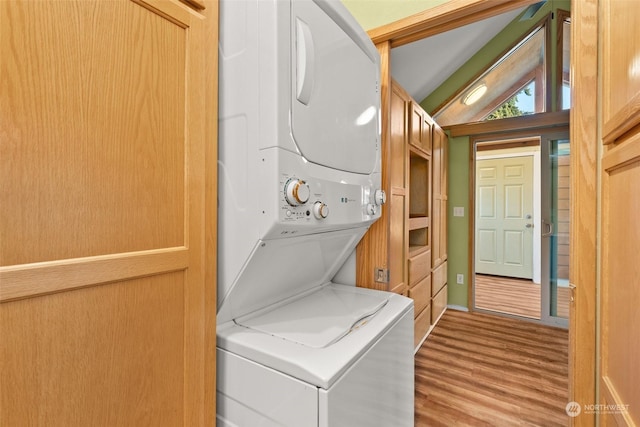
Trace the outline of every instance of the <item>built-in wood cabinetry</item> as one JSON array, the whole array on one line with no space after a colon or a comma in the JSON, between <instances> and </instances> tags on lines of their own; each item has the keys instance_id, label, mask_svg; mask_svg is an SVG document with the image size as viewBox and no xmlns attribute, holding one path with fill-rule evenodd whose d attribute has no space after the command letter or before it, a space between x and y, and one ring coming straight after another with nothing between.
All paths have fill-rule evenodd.
<instances>
[{"instance_id":1,"label":"built-in wood cabinetry","mask_svg":"<svg viewBox=\"0 0 640 427\"><path fill-rule=\"evenodd\" d=\"M215 426L215 336L217 68L217 2L208 0L185 3L175 0L114 1L82 0L61 2L17 0L0 3L0 45L2 92L0 103L0 373L0 426Z\"/></svg>"},{"instance_id":2,"label":"built-in wood cabinetry","mask_svg":"<svg viewBox=\"0 0 640 427\"><path fill-rule=\"evenodd\" d=\"M410 120L408 126L410 131L408 140L409 144L408 153L409 160L407 173L408 177L409 195L408 203L409 211L405 221L409 236L409 245L407 261L409 268L409 287L408 296L414 299L415 324L414 333L414 339L416 346L430 329L433 308L431 300L432 286L432 257L431 252L432 234L432 137L433 121L417 102L412 100Z\"/></svg>"},{"instance_id":3,"label":"built-in wood cabinetry","mask_svg":"<svg viewBox=\"0 0 640 427\"><path fill-rule=\"evenodd\" d=\"M447 201L448 187L447 173L448 151L448 139L446 134L435 122L433 126L432 157L433 161L432 182L432 248L431 252L432 258L432 295L433 299L432 308L432 323L436 322L446 306L447 296L447 213L448 205Z\"/></svg>"},{"instance_id":4,"label":"built-in wood cabinetry","mask_svg":"<svg viewBox=\"0 0 640 427\"><path fill-rule=\"evenodd\" d=\"M415 329L415 344L419 344L446 307L446 194L446 135L423 109L396 82L392 82L389 89L389 111L387 124L383 120L382 161L383 188L388 195L381 219L374 224L364 237L357 250L357 284L361 286L404 294L414 299ZM437 265L434 265L433 243L436 235L438 244ZM438 282L434 289L434 267L438 267ZM434 211L435 194L438 198L437 215ZM434 161L438 161L438 170L435 169Z\"/></svg>"},{"instance_id":5,"label":"built-in wood cabinetry","mask_svg":"<svg viewBox=\"0 0 640 427\"><path fill-rule=\"evenodd\" d=\"M407 295L408 285L407 246L408 232L405 226L405 220L407 209L407 154L408 150L407 143L409 117L411 101L410 97L400 86L393 84L389 89L390 113L388 121L383 123L383 135L387 131L382 143L382 186L387 195L387 201L382 210L381 218L373 224L357 247L357 259L356 280L359 286Z\"/></svg>"},{"instance_id":6,"label":"built-in wood cabinetry","mask_svg":"<svg viewBox=\"0 0 640 427\"><path fill-rule=\"evenodd\" d=\"M640 321L640 271L638 265L638 254L640 250L640 229L637 224L640 194L640 45L628 41L640 39L640 10L636 3L611 0L600 1L598 26L601 32L600 59L602 66L602 107L600 120L603 142L601 192L602 216L600 220L602 237L601 255L600 316L599 353L600 357L599 382L599 404L619 409L614 411L600 411L597 416L601 426L640 425L640 368L637 362L637 355L640 351L640 335L636 326ZM577 291L581 291L581 283L576 282ZM580 206L572 206L577 212Z\"/></svg>"}]
</instances>

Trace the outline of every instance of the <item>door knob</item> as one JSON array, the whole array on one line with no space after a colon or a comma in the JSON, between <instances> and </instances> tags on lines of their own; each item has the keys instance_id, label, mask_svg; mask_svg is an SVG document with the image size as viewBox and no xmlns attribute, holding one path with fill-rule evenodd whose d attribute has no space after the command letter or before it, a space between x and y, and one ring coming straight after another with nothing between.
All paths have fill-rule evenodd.
<instances>
[{"instance_id":1,"label":"door knob","mask_svg":"<svg viewBox=\"0 0 640 427\"><path fill-rule=\"evenodd\" d=\"M527 228L533 228L533 224L532 223L528 223L524 226Z\"/></svg>"}]
</instances>

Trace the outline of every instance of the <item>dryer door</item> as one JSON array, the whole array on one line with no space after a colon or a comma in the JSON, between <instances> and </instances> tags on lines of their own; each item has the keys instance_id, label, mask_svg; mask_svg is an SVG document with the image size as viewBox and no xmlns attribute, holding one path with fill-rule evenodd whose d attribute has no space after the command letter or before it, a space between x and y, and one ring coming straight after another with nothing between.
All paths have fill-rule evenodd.
<instances>
[{"instance_id":1,"label":"dryer door","mask_svg":"<svg viewBox=\"0 0 640 427\"><path fill-rule=\"evenodd\" d=\"M346 171L368 174L375 169L379 134L379 56L369 39L342 5L323 4L323 8L313 2L293 2L292 7L292 134L299 149L304 157L311 162Z\"/></svg>"}]
</instances>

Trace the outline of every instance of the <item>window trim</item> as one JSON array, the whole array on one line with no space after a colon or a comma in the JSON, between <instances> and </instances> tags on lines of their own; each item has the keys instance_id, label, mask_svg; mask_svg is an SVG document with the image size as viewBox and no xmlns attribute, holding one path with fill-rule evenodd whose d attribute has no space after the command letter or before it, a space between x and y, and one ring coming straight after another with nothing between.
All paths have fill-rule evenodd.
<instances>
[{"instance_id":1,"label":"window trim","mask_svg":"<svg viewBox=\"0 0 640 427\"><path fill-rule=\"evenodd\" d=\"M571 25L571 12L563 9L557 9L557 23L556 21L557 34L556 57L556 110L559 111L563 109L563 87L564 83L563 74L563 54L564 32L563 28L566 21L568 21Z\"/></svg>"}]
</instances>

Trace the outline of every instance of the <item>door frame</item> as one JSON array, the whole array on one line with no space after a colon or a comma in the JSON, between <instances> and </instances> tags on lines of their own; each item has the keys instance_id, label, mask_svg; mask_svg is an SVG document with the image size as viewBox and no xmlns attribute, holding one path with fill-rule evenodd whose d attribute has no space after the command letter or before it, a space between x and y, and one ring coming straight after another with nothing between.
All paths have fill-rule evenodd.
<instances>
[{"instance_id":1,"label":"door frame","mask_svg":"<svg viewBox=\"0 0 640 427\"><path fill-rule=\"evenodd\" d=\"M510 157L529 155L534 155L534 224L540 224L544 216L545 201L541 194L536 196L536 180L539 185L538 190L544 188L544 179L541 175L545 165L544 155L547 150L541 146L546 141L558 139L568 139L570 135L567 128L552 127L535 130L531 130L529 135L524 135L520 132L512 134L507 133L499 135L483 135L470 138L470 170L469 195L469 262L470 270L468 274L469 280L469 311L496 313L475 307L475 224L476 190L475 173L478 159L477 152L477 144L488 143L498 148L505 148L532 145L530 141L535 141L540 151L524 151L504 155ZM538 237L534 238L534 243L539 242L540 248L538 261L540 265L540 284L541 288L540 319L527 318L507 313L500 313L500 315L547 325L565 328L569 328L569 319L551 316L548 309L550 301L550 283L545 279L549 272L549 263L544 261L548 256L549 249L542 238ZM534 254L534 278L536 267Z\"/></svg>"}]
</instances>

